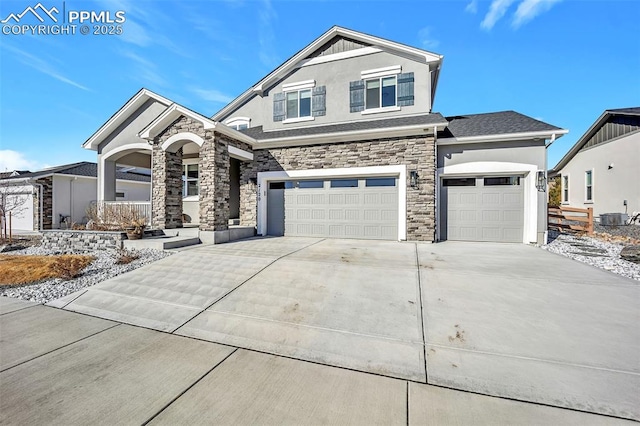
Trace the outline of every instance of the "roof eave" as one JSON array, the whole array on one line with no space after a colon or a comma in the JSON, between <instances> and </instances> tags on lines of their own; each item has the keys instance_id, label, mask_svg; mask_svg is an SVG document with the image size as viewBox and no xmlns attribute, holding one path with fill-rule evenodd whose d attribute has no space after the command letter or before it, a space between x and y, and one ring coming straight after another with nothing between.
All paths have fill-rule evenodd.
<instances>
[{"instance_id":1,"label":"roof eave","mask_svg":"<svg viewBox=\"0 0 640 426\"><path fill-rule=\"evenodd\" d=\"M400 127L368 129L312 135L296 136L267 139L258 140L253 149L261 149L298 146L325 143L335 143L371 139L377 139L389 137L416 136L429 131L437 132L437 128L445 128L448 124L446 121L438 123L420 124Z\"/></svg>"},{"instance_id":2,"label":"roof eave","mask_svg":"<svg viewBox=\"0 0 640 426\"><path fill-rule=\"evenodd\" d=\"M463 137L441 138L438 139L438 145L443 145L466 144L477 143L496 142L518 140L545 139L553 138L557 139L570 131L563 129L550 129L550 130L530 132L509 133L488 135L470 136Z\"/></svg>"}]
</instances>

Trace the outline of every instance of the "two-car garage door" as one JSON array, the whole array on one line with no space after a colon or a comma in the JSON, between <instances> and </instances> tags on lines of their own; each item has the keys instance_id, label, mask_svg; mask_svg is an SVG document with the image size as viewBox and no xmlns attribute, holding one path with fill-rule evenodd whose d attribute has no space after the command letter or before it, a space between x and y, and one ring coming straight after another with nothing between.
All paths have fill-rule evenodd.
<instances>
[{"instance_id":1,"label":"two-car garage door","mask_svg":"<svg viewBox=\"0 0 640 426\"><path fill-rule=\"evenodd\" d=\"M358 177L352 178L305 180L270 182L267 200L268 234L274 235L374 239L398 240L398 185L396 177Z\"/></svg>"},{"instance_id":2,"label":"two-car garage door","mask_svg":"<svg viewBox=\"0 0 640 426\"><path fill-rule=\"evenodd\" d=\"M488 176L483 177L443 178L441 189L441 213L441 218L444 228L441 232L441 239L468 241L523 242L524 204L524 178L519 176Z\"/></svg>"}]
</instances>

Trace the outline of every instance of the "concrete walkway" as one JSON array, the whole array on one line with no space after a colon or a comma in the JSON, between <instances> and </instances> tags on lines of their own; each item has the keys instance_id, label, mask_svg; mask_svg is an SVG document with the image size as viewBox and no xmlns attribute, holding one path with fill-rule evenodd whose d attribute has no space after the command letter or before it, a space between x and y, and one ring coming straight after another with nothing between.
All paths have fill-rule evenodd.
<instances>
[{"instance_id":1,"label":"concrete walkway","mask_svg":"<svg viewBox=\"0 0 640 426\"><path fill-rule=\"evenodd\" d=\"M579 412L479 395L291 359L146 329L25 302L0 297L0 424L309 424L414 424L418 425L511 424L613 425L636 424L628 421Z\"/></svg>"},{"instance_id":2,"label":"concrete walkway","mask_svg":"<svg viewBox=\"0 0 640 426\"><path fill-rule=\"evenodd\" d=\"M463 243L421 244L377 241L329 240L306 238L266 238L187 250L100 284L51 304L71 311L225 345L421 383L433 384L484 394L640 420L640 328L640 287L637 282L522 244Z\"/></svg>"}]
</instances>

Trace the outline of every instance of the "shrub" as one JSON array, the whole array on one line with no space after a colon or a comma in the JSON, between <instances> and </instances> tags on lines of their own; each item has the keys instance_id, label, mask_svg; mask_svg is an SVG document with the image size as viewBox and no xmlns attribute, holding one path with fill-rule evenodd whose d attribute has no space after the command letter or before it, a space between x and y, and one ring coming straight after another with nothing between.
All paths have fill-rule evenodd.
<instances>
[{"instance_id":1,"label":"shrub","mask_svg":"<svg viewBox=\"0 0 640 426\"><path fill-rule=\"evenodd\" d=\"M95 258L84 256L77 256L70 255L66 256L59 256L51 266L51 269L55 276L67 280L73 279L80 275L81 271Z\"/></svg>"},{"instance_id":2,"label":"shrub","mask_svg":"<svg viewBox=\"0 0 640 426\"><path fill-rule=\"evenodd\" d=\"M118 250L116 259L115 263L119 265L123 265L128 264L140 258L140 254L133 250L122 249Z\"/></svg>"}]
</instances>

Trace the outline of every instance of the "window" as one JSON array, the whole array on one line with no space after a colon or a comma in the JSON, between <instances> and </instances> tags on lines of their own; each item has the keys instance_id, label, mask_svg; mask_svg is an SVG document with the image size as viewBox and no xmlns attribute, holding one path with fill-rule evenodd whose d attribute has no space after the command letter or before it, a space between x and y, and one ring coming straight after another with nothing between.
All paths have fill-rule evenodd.
<instances>
[{"instance_id":1,"label":"window","mask_svg":"<svg viewBox=\"0 0 640 426\"><path fill-rule=\"evenodd\" d=\"M566 175L562 177L562 184L563 202L568 203L569 201L569 176Z\"/></svg>"},{"instance_id":2,"label":"window","mask_svg":"<svg viewBox=\"0 0 640 426\"><path fill-rule=\"evenodd\" d=\"M286 93L286 118L288 119L292 118L309 117L311 116L311 90L310 89L295 91Z\"/></svg>"},{"instance_id":3,"label":"window","mask_svg":"<svg viewBox=\"0 0 640 426\"><path fill-rule=\"evenodd\" d=\"M237 130L243 130L249 128L250 120L250 118L246 117L235 117L226 121L225 124L230 128Z\"/></svg>"},{"instance_id":4,"label":"window","mask_svg":"<svg viewBox=\"0 0 640 426\"><path fill-rule=\"evenodd\" d=\"M324 184L324 181L320 180L309 180L307 181L299 181L298 183L298 187L301 188L305 189L312 188L323 188Z\"/></svg>"},{"instance_id":5,"label":"window","mask_svg":"<svg viewBox=\"0 0 640 426\"><path fill-rule=\"evenodd\" d=\"M331 188L337 188L354 187L358 187L358 180L356 179L339 179L335 180L331 180Z\"/></svg>"},{"instance_id":6,"label":"window","mask_svg":"<svg viewBox=\"0 0 640 426\"><path fill-rule=\"evenodd\" d=\"M393 178L369 178L365 179L365 186L368 187L379 187L396 186L396 179L392 177Z\"/></svg>"},{"instance_id":7,"label":"window","mask_svg":"<svg viewBox=\"0 0 640 426\"><path fill-rule=\"evenodd\" d=\"M365 93L365 101L366 109L372 109L396 106L396 76L392 76L390 77L384 77L366 80L365 85L366 88Z\"/></svg>"},{"instance_id":8,"label":"window","mask_svg":"<svg viewBox=\"0 0 640 426\"><path fill-rule=\"evenodd\" d=\"M198 179L199 175L198 164L185 164L183 167L183 197L194 196L199 195L199 188Z\"/></svg>"},{"instance_id":9,"label":"window","mask_svg":"<svg viewBox=\"0 0 640 426\"><path fill-rule=\"evenodd\" d=\"M285 182L270 182L269 185L269 189L285 189Z\"/></svg>"},{"instance_id":10,"label":"window","mask_svg":"<svg viewBox=\"0 0 640 426\"><path fill-rule=\"evenodd\" d=\"M592 194L593 186L593 171L590 170L585 172L585 192L586 196L585 201L593 201L593 192Z\"/></svg>"},{"instance_id":11,"label":"window","mask_svg":"<svg viewBox=\"0 0 640 426\"><path fill-rule=\"evenodd\" d=\"M516 185L520 185L520 177L514 176L509 176L507 177L494 177L484 178L484 186L503 186Z\"/></svg>"},{"instance_id":12,"label":"window","mask_svg":"<svg viewBox=\"0 0 640 426\"><path fill-rule=\"evenodd\" d=\"M443 185L444 187L455 186L476 186L476 179L474 178L451 178L447 179L443 179Z\"/></svg>"}]
</instances>

